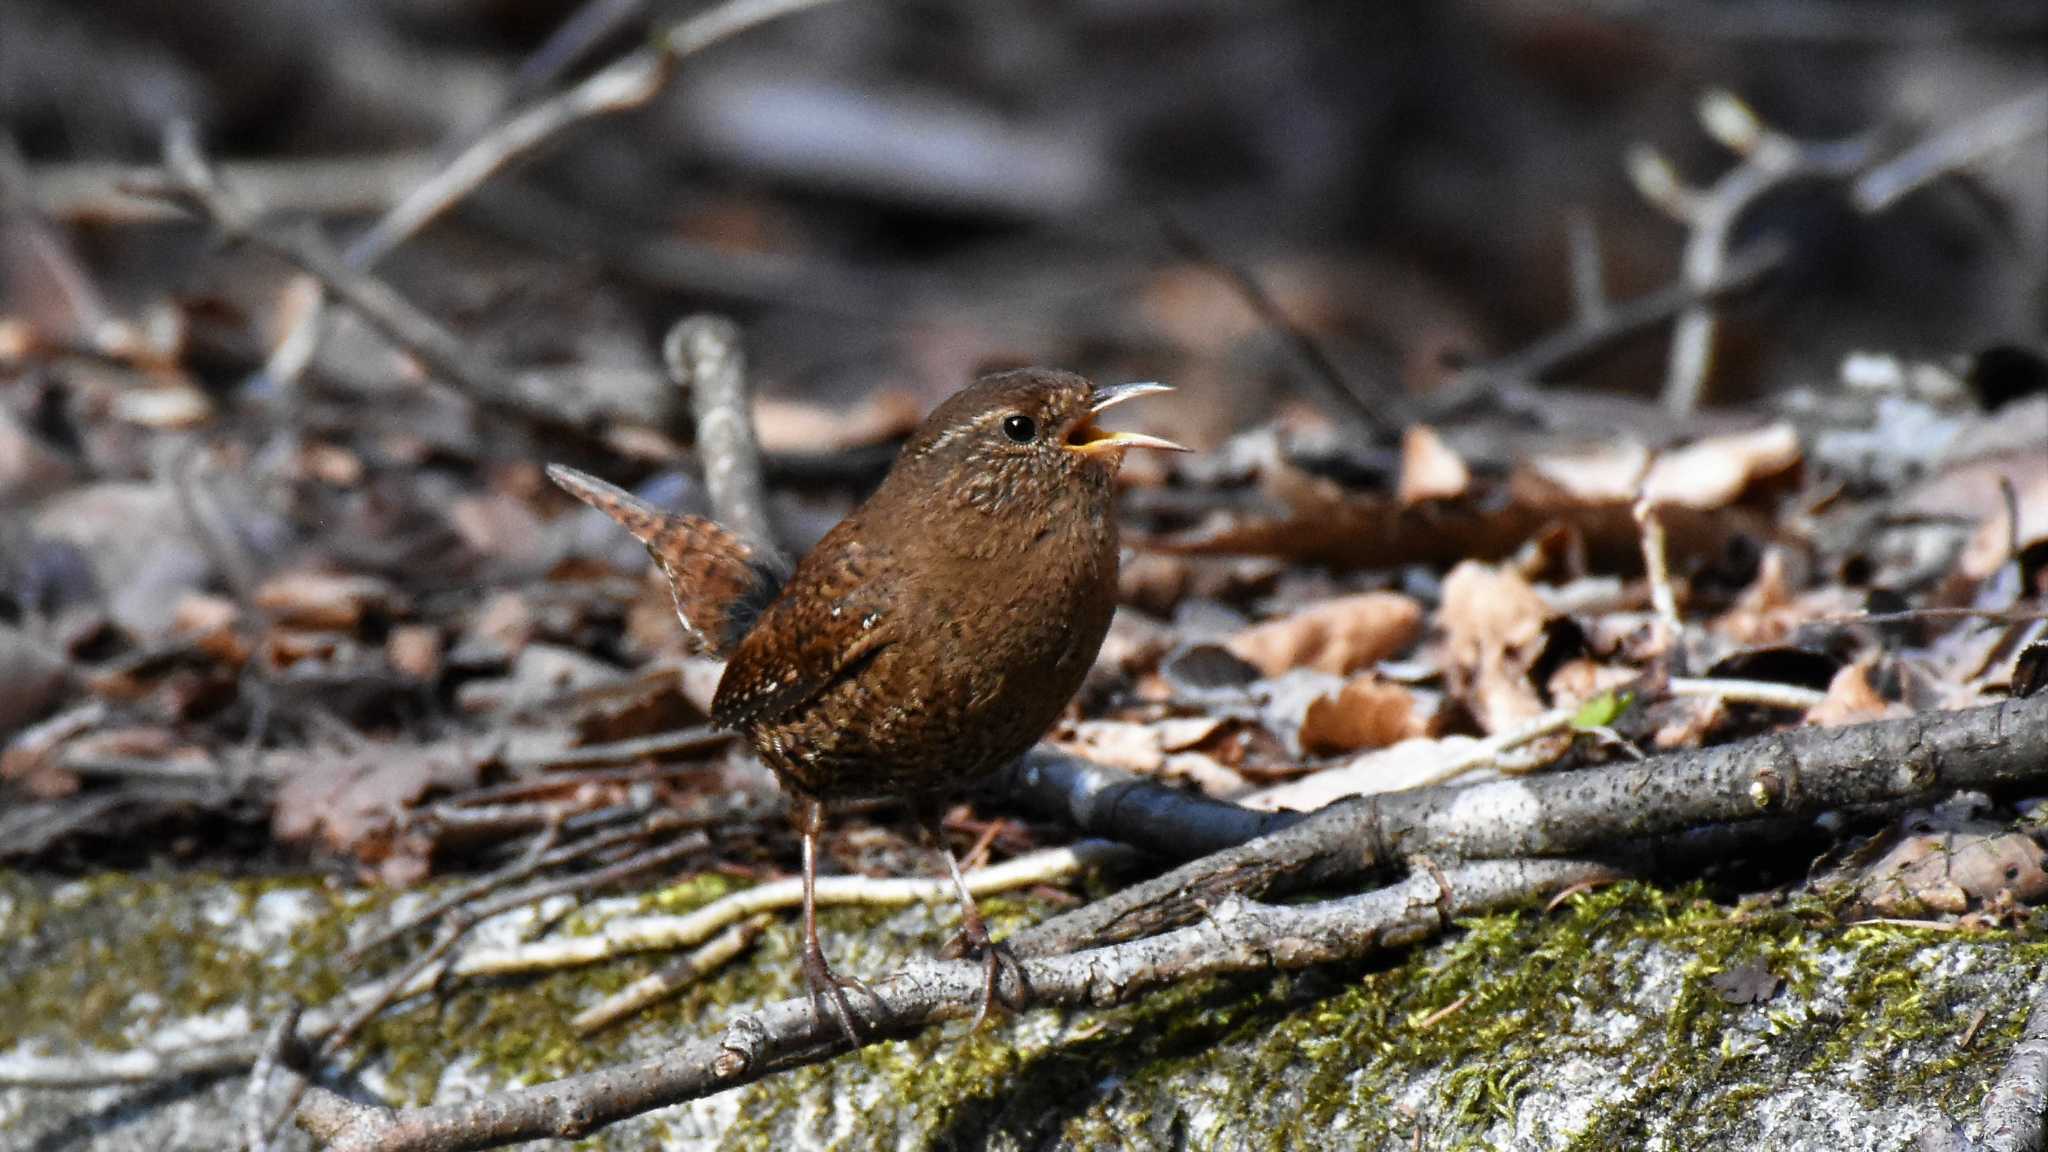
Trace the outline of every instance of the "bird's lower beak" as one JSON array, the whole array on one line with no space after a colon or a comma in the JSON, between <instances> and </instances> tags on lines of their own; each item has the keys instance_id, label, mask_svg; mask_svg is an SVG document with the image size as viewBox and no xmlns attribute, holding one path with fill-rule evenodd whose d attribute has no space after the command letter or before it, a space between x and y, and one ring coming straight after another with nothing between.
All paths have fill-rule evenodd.
<instances>
[{"instance_id":1,"label":"bird's lower beak","mask_svg":"<svg viewBox=\"0 0 2048 1152\"><path fill-rule=\"evenodd\" d=\"M1092 398L1089 414L1075 425L1066 438L1065 445L1069 450L1089 455L1129 448L1150 448L1173 451L1189 451L1186 447L1166 439L1139 433L1101 429L1095 422L1096 415L1113 406L1141 396L1171 391L1170 386L1154 382L1138 382L1097 388Z\"/></svg>"}]
</instances>

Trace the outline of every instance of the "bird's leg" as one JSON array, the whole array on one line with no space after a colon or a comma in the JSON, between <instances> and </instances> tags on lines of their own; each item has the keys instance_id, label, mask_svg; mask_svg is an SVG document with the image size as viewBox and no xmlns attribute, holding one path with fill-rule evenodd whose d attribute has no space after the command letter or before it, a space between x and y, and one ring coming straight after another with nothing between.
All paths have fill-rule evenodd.
<instances>
[{"instance_id":1,"label":"bird's leg","mask_svg":"<svg viewBox=\"0 0 2048 1152\"><path fill-rule=\"evenodd\" d=\"M946 843L939 821L934 818L924 824L946 861L958 898L962 915L962 930L944 950L944 955L951 957L981 956L986 966L986 980L982 999L971 1026L978 1029L998 1001L1011 1008L1021 1007L1027 987L1021 966L1011 950L991 937L972 894L966 884L956 856ZM1016 1002L1001 1000L1001 983L1006 970L1018 992Z\"/></svg>"},{"instance_id":2,"label":"bird's leg","mask_svg":"<svg viewBox=\"0 0 2048 1152\"><path fill-rule=\"evenodd\" d=\"M815 1011L833 1016L851 1045L857 1048L863 1043L845 989L854 988L880 1003L872 990L859 979L834 973L825 959L817 926L815 892L817 851L824 820L824 806L816 800L800 798L793 802L792 816L802 838L803 936L802 971Z\"/></svg>"}]
</instances>

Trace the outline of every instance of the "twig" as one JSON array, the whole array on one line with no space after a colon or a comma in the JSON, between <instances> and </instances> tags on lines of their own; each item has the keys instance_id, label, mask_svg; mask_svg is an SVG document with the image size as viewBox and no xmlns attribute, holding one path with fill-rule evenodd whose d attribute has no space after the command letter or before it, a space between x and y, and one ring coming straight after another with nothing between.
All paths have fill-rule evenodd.
<instances>
[{"instance_id":1,"label":"twig","mask_svg":"<svg viewBox=\"0 0 2048 1152\"><path fill-rule=\"evenodd\" d=\"M276 1068L291 1065L290 1052L297 1042L296 1030L301 1013L300 1005L294 1002L280 1013L267 1035L261 1053L252 1068L243 1099L243 1131L247 1152L267 1152L278 1126L266 1113L265 1100L269 1083ZM298 1094L295 1090L290 1106L285 1109L286 1116L296 1106Z\"/></svg>"},{"instance_id":2,"label":"twig","mask_svg":"<svg viewBox=\"0 0 2048 1152\"><path fill-rule=\"evenodd\" d=\"M354 965L365 956L454 909L471 903L492 892L545 870L581 860L614 847L677 828L681 823L668 813L661 813L630 828L618 829L560 847L553 847L553 825L536 840L533 848L511 865L456 888L349 948L343 955L344 965Z\"/></svg>"},{"instance_id":3,"label":"twig","mask_svg":"<svg viewBox=\"0 0 2048 1152\"><path fill-rule=\"evenodd\" d=\"M459 976L506 975L587 965L638 952L696 946L723 930L756 914L798 907L802 899L801 880L791 877L735 892L686 914L640 917L614 921L593 935L539 941L528 944L470 950L459 957L450 974ZM1100 841L1083 841L1073 845L1029 854L966 875L969 893L980 896L1056 881L1093 869L1115 867L1133 858L1129 847ZM836 876L817 879L817 905L881 907L950 902L956 895L950 879Z\"/></svg>"},{"instance_id":4,"label":"twig","mask_svg":"<svg viewBox=\"0 0 2048 1152\"><path fill-rule=\"evenodd\" d=\"M183 208L213 226L226 240L251 244L318 280L324 288L357 312L374 329L420 361L433 374L481 402L552 423L588 424L592 412L566 410L559 398L521 382L483 358L450 331L380 281L346 266L309 229L286 229L264 222L257 210L223 186L201 155L189 124L174 124L166 133L164 182L155 185L137 184L134 190Z\"/></svg>"},{"instance_id":5,"label":"twig","mask_svg":"<svg viewBox=\"0 0 2048 1152\"><path fill-rule=\"evenodd\" d=\"M481 137L403 199L346 249L348 266L366 270L490 179L579 122L643 106L667 85L681 59L756 26L823 4L832 0L728 0L714 8L694 15L665 30L651 45L628 54L568 89L524 109Z\"/></svg>"},{"instance_id":6,"label":"twig","mask_svg":"<svg viewBox=\"0 0 2048 1152\"><path fill-rule=\"evenodd\" d=\"M1172 870L1018 934L1010 942L1020 956L1068 951L1104 940L1129 938L1185 922L1234 893L1260 894L1278 887L1352 878L1414 853L1459 858L1573 854L1706 824L1774 816L1807 816L1836 808L1914 798L1962 788L1995 788L2048 776L2048 695L1969 710L1929 713L1844 727L1797 729L1721 746L1670 753L1642 761L1551 775L1376 795L1322 809L1289 828Z\"/></svg>"},{"instance_id":7,"label":"twig","mask_svg":"<svg viewBox=\"0 0 2048 1152\"><path fill-rule=\"evenodd\" d=\"M1026 960L1018 970L1034 1004L1106 1006L1131 1001L1161 987L1228 973L1300 969L1406 946L1446 931L1452 918L1518 905L1611 870L1602 865L1567 861L1497 861L1449 869L1440 880L1424 872L1380 891L1309 906L1270 906L1232 899L1198 924L1154 938L1073 955ZM316 1087L300 1112L300 1124L338 1152L456 1152L542 1138L577 1139L621 1119L758 1080L769 1073L828 1059L848 1049L835 1022L804 995L737 1018L720 1037L697 1040L656 1058L455 1104L398 1111L363 1106ZM984 997L985 965L969 962L916 962L873 988L878 1025L866 1035L870 1042L917 1033L943 1020L972 1016Z\"/></svg>"},{"instance_id":8,"label":"twig","mask_svg":"<svg viewBox=\"0 0 2048 1152\"><path fill-rule=\"evenodd\" d=\"M2023 96L1991 108L1932 135L1861 175L1851 187L1851 201L1861 211L1869 215L1888 209L1904 197L1944 176L1974 165L1995 154L2017 147L2033 137L2048 133L2048 89L2038 89Z\"/></svg>"},{"instance_id":9,"label":"twig","mask_svg":"<svg viewBox=\"0 0 2048 1152\"><path fill-rule=\"evenodd\" d=\"M506 766L516 772L566 769L692 755L716 750L736 738L732 732L707 726L698 726L651 735L547 752L507 754ZM566 779L543 778L518 782L515 787L528 789L561 785Z\"/></svg>"},{"instance_id":10,"label":"twig","mask_svg":"<svg viewBox=\"0 0 2048 1152\"><path fill-rule=\"evenodd\" d=\"M1682 264L1682 282L1697 288L1719 281L1728 261L1729 243L1741 218L1766 195L1792 182L1814 179L1848 180L1864 170L1877 156L1874 135L1833 142L1806 143L1765 127L1748 106L1726 91L1714 90L1702 97L1697 113L1707 131L1742 160L1705 190L1685 188L1664 156L1644 145L1629 156L1629 172L1641 195L1690 229ZM1676 415L1688 415L1699 406L1711 365L1717 318L1712 307L1700 303L1683 311L1674 332L1663 395L1665 407Z\"/></svg>"},{"instance_id":11,"label":"twig","mask_svg":"<svg viewBox=\"0 0 2048 1152\"><path fill-rule=\"evenodd\" d=\"M1607 324L1611 306L1606 292L1603 255L1597 226L1591 214L1581 206L1568 211L1566 225L1575 321L1580 328L1597 328Z\"/></svg>"},{"instance_id":12,"label":"twig","mask_svg":"<svg viewBox=\"0 0 2048 1152\"><path fill-rule=\"evenodd\" d=\"M759 450L755 440L746 367L738 327L723 317L695 314L673 325L664 342L663 356L674 383L688 391L707 492L715 520L773 554L777 538L766 505Z\"/></svg>"},{"instance_id":13,"label":"twig","mask_svg":"<svg viewBox=\"0 0 2048 1152\"><path fill-rule=\"evenodd\" d=\"M1666 533L1657 509L1646 496L1635 501L1632 512L1640 528L1646 577L1649 585L1654 612L1665 634L1661 647L1675 657L1682 656L1684 648L1684 628L1670 576Z\"/></svg>"},{"instance_id":14,"label":"twig","mask_svg":"<svg viewBox=\"0 0 2048 1152\"><path fill-rule=\"evenodd\" d=\"M1380 390L1370 391L1357 385L1337 366L1319 341L1284 311L1248 269L1226 258L1175 214L1162 208L1157 214L1162 231L1171 245L1187 259L1209 268L1241 295L1263 322L1282 336L1309 383L1321 394L1332 415L1364 427L1378 442L1391 443L1398 440L1402 419L1384 414L1399 407L1398 400Z\"/></svg>"},{"instance_id":15,"label":"twig","mask_svg":"<svg viewBox=\"0 0 2048 1152\"><path fill-rule=\"evenodd\" d=\"M1462 405L1473 391L1509 383L1542 382L1646 330L1669 321L1680 313L1714 304L1755 287L1785 263L1790 247L1780 238L1764 237L1745 244L1724 261L1719 273L1711 282L1697 284L1682 280L1625 301L1608 303L1597 323L1576 322L1513 353L1459 372L1447 398L1430 403L1432 413Z\"/></svg>"},{"instance_id":16,"label":"twig","mask_svg":"<svg viewBox=\"0 0 2048 1152\"><path fill-rule=\"evenodd\" d=\"M1440 785L1468 773L1493 764L1509 753L1542 738L1565 731L1571 727L1579 712L1579 707L1574 705L1552 709L1506 730L1487 737L1419 782L1419 786L1426 787Z\"/></svg>"},{"instance_id":17,"label":"twig","mask_svg":"<svg viewBox=\"0 0 2048 1152\"><path fill-rule=\"evenodd\" d=\"M1712 678L1671 677L1666 683L1666 689L1671 696L1714 699L1728 702L1803 712L1819 706L1828 697L1824 691L1778 682Z\"/></svg>"},{"instance_id":18,"label":"twig","mask_svg":"<svg viewBox=\"0 0 2048 1152\"><path fill-rule=\"evenodd\" d=\"M602 1029L661 1000L671 997L715 972L751 946L773 921L767 914L760 914L734 925L682 958L637 981L574 1017L570 1026L580 1034L587 1035Z\"/></svg>"}]
</instances>

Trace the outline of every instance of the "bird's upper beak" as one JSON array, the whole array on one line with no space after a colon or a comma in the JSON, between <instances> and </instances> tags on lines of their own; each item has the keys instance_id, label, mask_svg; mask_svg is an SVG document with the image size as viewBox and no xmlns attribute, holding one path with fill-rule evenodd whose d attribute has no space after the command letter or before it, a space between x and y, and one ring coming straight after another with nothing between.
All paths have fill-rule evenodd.
<instances>
[{"instance_id":1,"label":"bird's upper beak","mask_svg":"<svg viewBox=\"0 0 2048 1152\"><path fill-rule=\"evenodd\" d=\"M1136 447L1188 452L1186 447L1166 439L1133 432L1104 430L1096 424L1095 417L1109 408L1139 396L1172 391L1171 387L1157 382L1136 382L1097 388L1093 393L1088 414L1076 423L1065 439L1067 450L1090 455Z\"/></svg>"}]
</instances>

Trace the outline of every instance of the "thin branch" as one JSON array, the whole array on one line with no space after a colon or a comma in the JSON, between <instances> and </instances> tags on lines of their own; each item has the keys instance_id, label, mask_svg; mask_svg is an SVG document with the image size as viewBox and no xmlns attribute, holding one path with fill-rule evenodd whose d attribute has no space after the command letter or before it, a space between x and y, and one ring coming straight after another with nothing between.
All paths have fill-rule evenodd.
<instances>
[{"instance_id":1,"label":"thin branch","mask_svg":"<svg viewBox=\"0 0 2048 1152\"><path fill-rule=\"evenodd\" d=\"M1790 248L1781 238L1764 237L1745 244L1725 260L1718 276L1709 283L1695 284L1681 280L1624 301L1608 303L1597 322L1588 323L1581 317L1568 326L1540 339L1513 353L1460 371L1445 398L1430 403L1431 412L1441 412L1463 405L1475 390L1496 388L1503 383L1541 383L1686 311L1717 303L1752 289L1784 265Z\"/></svg>"},{"instance_id":2,"label":"thin branch","mask_svg":"<svg viewBox=\"0 0 2048 1152\"><path fill-rule=\"evenodd\" d=\"M359 270L371 267L498 173L524 159L570 127L587 120L643 106L667 85L681 59L754 27L833 0L730 0L669 27L653 44L630 53L566 90L521 110L473 143L389 210L381 219L347 248L346 263Z\"/></svg>"},{"instance_id":3,"label":"thin branch","mask_svg":"<svg viewBox=\"0 0 2048 1152\"><path fill-rule=\"evenodd\" d=\"M1584 853L1700 825L1769 816L1798 817L1838 808L1922 797L1965 788L1988 789L2048 779L2048 695L1975 709L1929 713L1845 727L1797 729L1721 746L1669 753L1642 761L1550 775L1377 795L1324 808L1291 827L1126 888L1019 934L1009 942L1021 956L1065 952L1106 940L1126 939L1187 922L1229 895L1352 878L1414 853L1471 858Z\"/></svg>"},{"instance_id":4,"label":"thin branch","mask_svg":"<svg viewBox=\"0 0 2048 1152\"><path fill-rule=\"evenodd\" d=\"M617 919L591 935L543 940L525 944L473 949L460 956L450 971L455 976L509 975L587 965L638 952L698 946L719 932L758 913L786 910L802 904L801 879L789 877L738 891L686 914ZM965 875L970 894L980 896L1053 882L1095 869L1117 867L1134 858L1130 848L1101 841L1083 841L1073 845L1029 854ZM950 902L957 896L949 878L819 877L815 894L819 906L889 907Z\"/></svg>"},{"instance_id":5,"label":"thin branch","mask_svg":"<svg viewBox=\"0 0 2048 1152\"><path fill-rule=\"evenodd\" d=\"M1607 866L1580 862L1514 860L1424 870L1391 888L1319 904L1283 907L1228 900L1199 923L1161 936L1073 955L1025 960L1018 973L1037 1006L1110 1006L1195 979L1234 973L1292 970L1358 958L1440 935L1455 918L1529 903L1565 887L1613 874ZM397 1111L364 1106L316 1087L305 1100L299 1122L336 1152L457 1152L543 1138L578 1139L616 1121L758 1080L773 1072L824 1061L848 1050L837 1024L804 995L736 1018L720 1037L696 1040L652 1059L454 1104ZM979 962L916 962L873 988L878 1025L866 1033L869 1043L918 1033L943 1021L972 1016L983 999L987 968Z\"/></svg>"},{"instance_id":6,"label":"thin branch","mask_svg":"<svg viewBox=\"0 0 2048 1152\"><path fill-rule=\"evenodd\" d=\"M749 384L739 330L731 320L711 315L693 315L673 325L663 344L664 358L674 383L688 391L707 492L715 520L773 554L777 540L767 507L758 446L755 440Z\"/></svg>"},{"instance_id":7,"label":"thin branch","mask_svg":"<svg viewBox=\"0 0 2048 1152\"><path fill-rule=\"evenodd\" d=\"M1841 141L1813 143L1799 141L1764 126L1749 107L1728 92L1710 91L1700 100L1699 115L1708 132L1741 157L1741 161L1706 189L1685 188L1662 155L1645 146L1630 155L1629 172L1642 196L1689 228L1682 264L1682 282L1697 288L1717 282L1724 273L1735 228L1747 212L1766 195L1793 182L1816 179L1850 180L1865 170L1877 156L1877 139L1868 135ZM1683 311L1674 333L1662 399L1668 411L1687 416L1699 406L1710 370L1718 316L1711 307L1701 303Z\"/></svg>"},{"instance_id":8,"label":"thin branch","mask_svg":"<svg viewBox=\"0 0 2048 1152\"><path fill-rule=\"evenodd\" d=\"M1851 201L1861 211L1870 215L1887 209L1903 198L1939 178L1980 163L1990 157L2018 147L2034 137L2048 133L2048 89L2038 89L1937 132L1860 176L1851 188Z\"/></svg>"},{"instance_id":9,"label":"thin branch","mask_svg":"<svg viewBox=\"0 0 2048 1152\"><path fill-rule=\"evenodd\" d=\"M772 918L764 913L733 925L683 957L642 978L574 1017L570 1024L578 1034L587 1035L600 1030L655 1003L673 996L713 974L749 948L770 926Z\"/></svg>"},{"instance_id":10,"label":"thin branch","mask_svg":"<svg viewBox=\"0 0 2048 1152\"><path fill-rule=\"evenodd\" d=\"M327 291L356 311L373 329L416 358L433 374L481 402L552 423L588 424L592 412L568 410L561 397L526 384L469 348L460 338L381 281L347 266L307 228L284 228L265 222L257 210L224 186L201 155L189 125L175 125L166 133L164 181L154 185L137 183L135 190L179 207L212 225L226 240L253 245L318 280Z\"/></svg>"},{"instance_id":11,"label":"thin branch","mask_svg":"<svg viewBox=\"0 0 2048 1152\"><path fill-rule=\"evenodd\" d=\"M1354 383L1336 364L1318 339L1285 312L1248 269L1226 258L1180 218L1162 208L1158 214L1161 229L1174 249L1186 258L1211 270L1239 293L1264 323L1282 336L1307 381L1321 395L1332 416L1361 426L1379 442L1391 443L1399 439L1400 417L1386 415L1390 408L1399 409L1398 398L1387 395L1383 389L1369 390Z\"/></svg>"}]
</instances>

